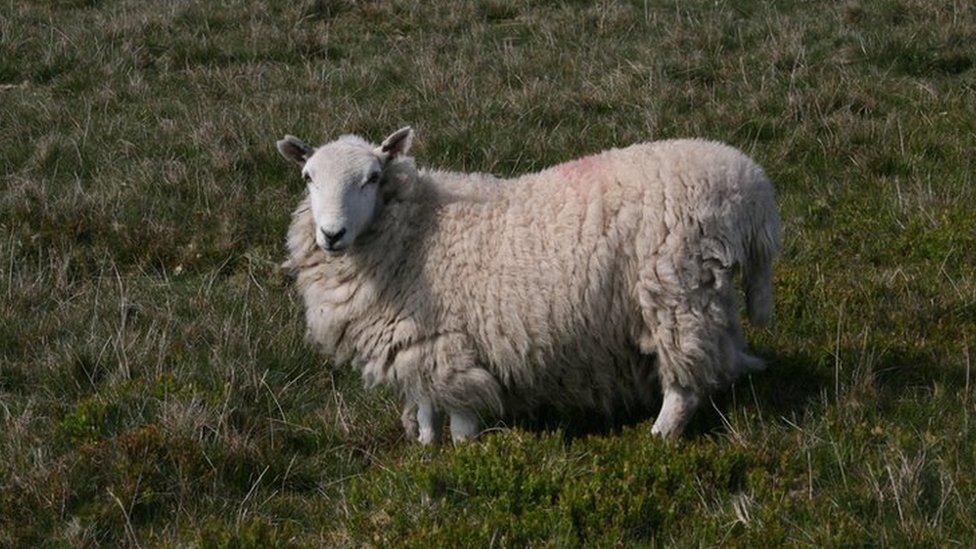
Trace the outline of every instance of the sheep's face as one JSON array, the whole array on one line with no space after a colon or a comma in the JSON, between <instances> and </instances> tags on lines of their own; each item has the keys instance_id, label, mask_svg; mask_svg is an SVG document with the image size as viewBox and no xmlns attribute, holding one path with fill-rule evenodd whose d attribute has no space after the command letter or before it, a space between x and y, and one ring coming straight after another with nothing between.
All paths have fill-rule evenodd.
<instances>
[{"instance_id":1,"label":"sheep's face","mask_svg":"<svg viewBox=\"0 0 976 549\"><path fill-rule=\"evenodd\" d=\"M353 244L357 237L369 226L377 210L385 166L390 160L408 151L412 137L412 130L408 127L397 131L377 147L357 136L344 136L315 150L296 138L288 135L276 145L283 156L301 165L302 174L308 188L310 209L315 222L315 242L326 252L338 253Z\"/></svg>"},{"instance_id":2,"label":"sheep's face","mask_svg":"<svg viewBox=\"0 0 976 549\"><path fill-rule=\"evenodd\" d=\"M373 219L378 195L378 188L382 172L382 163L370 148L350 140L341 139L317 149L303 166L302 174L308 188L309 202L316 227L315 240L319 247L330 252L340 251L352 243Z\"/></svg>"}]
</instances>

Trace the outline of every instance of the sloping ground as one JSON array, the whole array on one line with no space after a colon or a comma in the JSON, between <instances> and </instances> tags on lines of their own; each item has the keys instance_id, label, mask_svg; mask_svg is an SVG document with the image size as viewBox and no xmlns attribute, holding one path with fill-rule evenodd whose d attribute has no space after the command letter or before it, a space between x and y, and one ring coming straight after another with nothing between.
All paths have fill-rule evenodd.
<instances>
[{"instance_id":1,"label":"sloping ground","mask_svg":"<svg viewBox=\"0 0 976 549\"><path fill-rule=\"evenodd\" d=\"M684 544L969 544L976 538L973 356L976 352L976 67L976 10L971 3L934 1L545 3L473 2L203 2L6 2L0 15L0 544L260 544L554 545L673 542ZM776 183L786 228L785 256L777 268L777 325L748 337L772 366L717 397L681 442L667 443L649 437L650 413L604 424L583 416L500 430L471 445L426 450L401 439L396 402L389 393L363 391L354 372L324 363L304 342L300 307L277 268L290 211L302 192L301 182L274 150L273 141L287 132L318 142L351 131L377 139L407 122L415 125L420 164L508 175L532 170L615 145L665 137L704 136L733 143L759 160Z\"/></svg>"}]
</instances>

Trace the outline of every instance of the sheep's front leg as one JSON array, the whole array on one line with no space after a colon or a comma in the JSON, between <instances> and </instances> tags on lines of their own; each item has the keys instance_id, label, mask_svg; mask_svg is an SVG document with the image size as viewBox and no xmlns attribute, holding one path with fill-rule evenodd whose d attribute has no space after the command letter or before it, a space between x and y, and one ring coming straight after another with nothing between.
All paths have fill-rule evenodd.
<instances>
[{"instance_id":1,"label":"sheep's front leg","mask_svg":"<svg viewBox=\"0 0 976 549\"><path fill-rule=\"evenodd\" d=\"M412 400L408 400L404 403L401 415L401 423L404 429L407 440L408 439L416 440L419 436L419 426L417 418L418 412L418 407L416 402Z\"/></svg>"},{"instance_id":2,"label":"sheep's front leg","mask_svg":"<svg viewBox=\"0 0 976 549\"><path fill-rule=\"evenodd\" d=\"M452 410L450 413L450 429L453 442L460 442L470 440L476 437L480 432L480 418L476 413L466 410Z\"/></svg>"},{"instance_id":3,"label":"sheep's front leg","mask_svg":"<svg viewBox=\"0 0 976 549\"><path fill-rule=\"evenodd\" d=\"M693 392L676 386L665 387L663 403L659 414L652 427L652 434L667 438L679 437L700 404L700 397Z\"/></svg>"},{"instance_id":4,"label":"sheep's front leg","mask_svg":"<svg viewBox=\"0 0 976 549\"><path fill-rule=\"evenodd\" d=\"M418 440L423 445L439 442L443 424L443 416L435 407L430 398L422 397L417 400L417 406Z\"/></svg>"}]
</instances>

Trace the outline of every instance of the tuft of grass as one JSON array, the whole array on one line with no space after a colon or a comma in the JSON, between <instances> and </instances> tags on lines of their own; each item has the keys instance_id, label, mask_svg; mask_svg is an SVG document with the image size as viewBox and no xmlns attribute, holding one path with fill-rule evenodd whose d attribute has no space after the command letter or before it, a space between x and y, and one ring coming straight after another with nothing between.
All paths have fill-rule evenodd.
<instances>
[{"instance_id":1,"label":"tuft of grass","mask_svg":"<svg viewBox=\"0 0 976 549\"><path fill-rule=\"evenodd\" d=\"M6 3L0 11L0 454L0 545L545 545L673 544L950 545L976 538L973 357L976 332L976 232L973 140L976 135L976 8L967 3L924 0L857 0L849 2L471 2L186 2L162 4L85 1ZM634 410L607 423L583 415L499 428L472 445L420 448L402 439L394 395L365 391L347 364L327 364L305 342L301 308L280 270L284 234L302 185L272 145L285 132L320 142L350 131L375 139L408 122L418 128L417 157L420 165L512 175L634 141L694 135L727 141L758 159L775 182L786 227L786 250L776 272L777 325L747 336L771 367L713 397L682 440L671 444L649 436L654 410Z\"/></svg>"}]
</instances>

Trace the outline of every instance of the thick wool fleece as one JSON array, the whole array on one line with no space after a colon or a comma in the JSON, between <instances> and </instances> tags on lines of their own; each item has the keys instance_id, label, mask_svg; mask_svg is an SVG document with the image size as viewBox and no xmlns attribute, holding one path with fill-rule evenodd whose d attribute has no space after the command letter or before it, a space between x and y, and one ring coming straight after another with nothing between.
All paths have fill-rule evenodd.
<instances>
[{"instance_id":1,"label":"thick wool fleece","mask_svg":"<svg viewBox=\"0 0 976 549\"><path fill-rule=\"evenodd\" d=\"M314 222L305 199L295 212L288 238L289 260L305 303L309 337L338 363L355 362L368 384L392 382L410 399L427 396L438 408L515 415L544 404L561 408L590 408L608 413L620 405L648 404L656 380L700 394L726 385L744 370L761 366L761 361L745 353L732 275L742 268L750 319L764 324L771 316L771 264L779 248L780 224L771 184L753 161L727 145L697 140L673 140L611 150L513 179L415 169L411 158L392 161L383 174L383 205L371 225L343 255L327 255L314 244Z\"/></svg>"}]
</instances>

